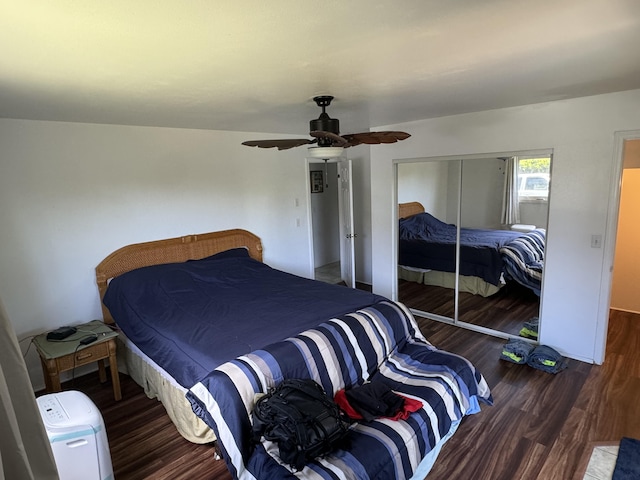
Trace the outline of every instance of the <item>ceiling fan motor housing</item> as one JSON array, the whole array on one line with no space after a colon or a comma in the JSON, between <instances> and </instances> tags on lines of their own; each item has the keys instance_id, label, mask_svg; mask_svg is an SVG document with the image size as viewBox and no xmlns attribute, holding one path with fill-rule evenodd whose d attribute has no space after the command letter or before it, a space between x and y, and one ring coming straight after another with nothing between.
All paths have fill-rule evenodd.
<instances>
[{"instance_id":1,"label":"ceiling fan motor housing","mask_svg":"<svg viewBox=\"0 0 640 480\"><path fill-rule=\"evenodd\" d=\"M329 115L323 112L318 119L310 120L310 131L320 131L333 133L339 135L340 128L338 119L330 118ZM327 139L329 144L331 143L331 139ZM320 138L319 142L324 139Z\"/></svg>"},{"instance_id":2,"label":"ceiling fan motor housing","mask_svg":"<svg viewBox=\"0 0 640 480\"><path fill-rule=\"evenodd\" d=\"M318 118L310 121L310 132L317 131L329 132L338 135L340 134L339 119L334 119L329 117L325 110L327 106L329 106L334 97L332 96L318 96L313 98L318 107L322 107L322 112ZM328 138L318 138L318 146L331 146L332 140Z\"/></svg>"}]
</instances>

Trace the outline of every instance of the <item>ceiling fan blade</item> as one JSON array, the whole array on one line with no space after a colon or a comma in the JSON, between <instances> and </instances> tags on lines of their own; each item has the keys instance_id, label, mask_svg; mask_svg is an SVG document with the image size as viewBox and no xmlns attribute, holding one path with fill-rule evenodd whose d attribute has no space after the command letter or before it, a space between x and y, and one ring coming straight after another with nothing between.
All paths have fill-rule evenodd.
<instances>
[{"instance_id":1,"label":"ceiling fan blade","mask_svg":"<svg viewBox=\"0 0 640 480\"><path fill-rule=\"evenodd\" d=\"M260 140L248 141L242 142L242 145L263 148L276 148L279 150L284 150L299 146L316 143L318 141L315 139L274 139L272 140Z\"/></svg>"},{"instance_id":2,"label":"ceiling fan blade","mask_svg":"<svg viewBox=\"0 0 640 480\"><path fill-rule=\"evenodd\" d=\"M329 139L331 142L331 146L335 146L338 147L347 145L348 141L343 137L334 133L325 131L311 131L310 134L313 137L319 139Z\"/></svg>"},{"instance_id":3,"label":"ceiling fan blade","mask_svg":"<svg viewBox=\"0 0 640 480\"><path fill-rule=\"evenodd\" d=\"M385 144L394 143L409 138L411 135L407 133L398 131L381 131L377 132L367 132L343 135L344 139L348 141L348 146L353 146L361 144Z\"/></svg>"}]
</instances>

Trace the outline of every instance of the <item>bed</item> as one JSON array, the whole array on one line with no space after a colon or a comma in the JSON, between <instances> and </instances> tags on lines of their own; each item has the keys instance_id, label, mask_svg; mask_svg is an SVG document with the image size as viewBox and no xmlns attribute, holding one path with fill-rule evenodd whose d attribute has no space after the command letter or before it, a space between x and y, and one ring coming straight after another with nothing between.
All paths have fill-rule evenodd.
<instances>
[{"instance_id":1,"label":"bed","mask_svg":"<svg viewBox=\"0 0 640 480\"><path fill-rule=\"evenodd\" d=\"M525 233L511 230L478 229L460 228L459 290L487 297L493 295L503 287L507 280L513 280L525 286L540 295L544 254L545 232L542 228ZM399 278L424 284L455 288L457 229L455 225L445 223L426 212L420 202L412 202L399 205Z\"/></svg>"},{"instance_id":2,"label":"bed","mask_svg":"<svg viewBox=\"0 0 640 480\"><path fill-rule=\"evenodd\" d=\"M293 276L263 264L259 239L248 232L237 230L127 246L106 258L96 271L106 320L118 323L131 347L153 362L162 373L163 382L170 383L181 392L192 414L215 438L234 478L334 478L337 471L342 478L424 478L443 444L454 432L464 416L479 412L481 402L492 404L491 393L482 375L464 358L438 350L422 336L410 312L402 305L370 293ZM377 420L354 425L349 433L350 447L311 463L298 473L279 463L276 446L267 443L251 444L249 427L254 397L286 378L313 378L330 393L370 380L381 380L397 391L423 401L424 407L404 421ZM162 394L165 406L174 407L172 397Z\"/></svg>"},{"instance_id":3,"label":"bed","mask_svg":"<svg viewBox=\"0 0 640 480\"><path fill-rule=\"evenodd\" d=\"M216 439L214 432L199 418L194 415L185 394L196 381L222 362L255 348L242 332L230 330L228 324L236 325L230 313L251 318L252 326L266 325L274 315L288 318L287 330L274 331L264 328L271 336L262 334L258 341L269 340L274 341L299 332L306 326L316 325L328 315L337 315L374 303L382 298L369 293L305 279L274 270L262 263L262 244L258 237L246 230L234 229L224 231L128 245L113 252L96 267L96 278L105 322L117 324L121 331L118 358L125 361L121 369L143 387L147 396L160 400L182 436L195 443L210 443ZM218 322L208 325L209 330L219 331L218 338L227 349L211 351L207 337L189 333L200 332L204 327L199 323L202 312L192 312L179 305L161 305L156 302L207 302L201 297L190 298L188 291L176 300L160 292L153 292L149 286L145 291L132 293L136 298L128 300L122 292L123 283L148 285L167 290L182 287L174 282L175 278L189 276L203 278L200 271L189 271L189 266L204 268L205 275L208 268L244 268L237 271L221 271L209 278L212 287L224 286L222 304L231 310L218 315ZM149 298L153 301L147 310L132 312L131 305ZM288 300L293 289L298 291L295 305ZM171 333L170 328L178 322L181 331ZM193 264L193 260L204 260L204 265ZM164 275L165 281L158 282L158 275ZM170 316L174 308L183 309ZM263 283L255 283L260 274ZM162 296L161 301L153 294ZM266 316L265 309L272 313Z\"/></svg>"}]
</instances>

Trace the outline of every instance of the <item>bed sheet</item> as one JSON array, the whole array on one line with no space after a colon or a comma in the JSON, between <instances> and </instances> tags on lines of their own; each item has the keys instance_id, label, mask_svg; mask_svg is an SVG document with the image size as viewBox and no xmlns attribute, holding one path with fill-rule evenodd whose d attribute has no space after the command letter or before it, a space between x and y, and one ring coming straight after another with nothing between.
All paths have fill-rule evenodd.
<instances>
[{"instance_id":1,"label":"bed sheet","mask_svg":"<svg viewBox=\"0 0 640 480\"><path fill-rule=\"evenodd\" d=\"M223 364L191 388L187 394L195 413L215 430L222 452L230 471L235 478L268 480L301 478L316 479L410 479L417 470L423 472L433 462L428 453L436 453L463 417L480 411L479 402L492 403L490 391L484 379L467 359L437 349L422 336L411 314L405 306L399 303L385 301L328 321L315 328ZM334 394L339 390L370 381L383 381L395 391L423 402L423 408L411 414L407 420L394 421L383 419L353 424L348 435L349 448L336 450L330 454L311 462L297 473L279 461L277 445L266 441L256 444L251 441L251 414L257 394L264 393L286 378L310 378L321 384L326 391Z\"/></svg>"},{"instance_id":2,"label":"bed sheet","mask_svg":"<svg viewBox=\"0 0 640 480\"><path fill-rule=\"evenodd\" d=\"M314 326L324 320L378 302L382 297L367 292L310 280L274 269L249 257L247 249L239 248L199 260L140 268L114 278L110 283L103 300L117 324L130 340L185 388L192 386L217 366L240 355L296 334Z\"/></svg>"}]
</instances>

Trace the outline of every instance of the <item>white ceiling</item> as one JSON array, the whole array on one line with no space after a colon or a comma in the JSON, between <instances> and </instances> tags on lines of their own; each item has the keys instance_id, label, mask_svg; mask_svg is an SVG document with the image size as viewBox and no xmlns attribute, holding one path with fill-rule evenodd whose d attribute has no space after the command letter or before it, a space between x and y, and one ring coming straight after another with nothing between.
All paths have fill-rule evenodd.
<instances>
[{"instance_id":1,"label":"white ceiling","mask_svg":"<svg viewBox=\"0 0 640 480\"><path fill-rule=\"evenodd\" d=\"M340 119L343 134L412 120L640 88L640 0L324 0L187 0L1 0L0 5L0 117L263 132L307 134L309 121L320 113L310 98L321 93L337 97L328 113Z\"/></svg>"}]
</instances>

